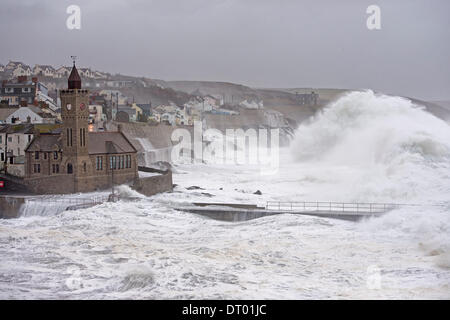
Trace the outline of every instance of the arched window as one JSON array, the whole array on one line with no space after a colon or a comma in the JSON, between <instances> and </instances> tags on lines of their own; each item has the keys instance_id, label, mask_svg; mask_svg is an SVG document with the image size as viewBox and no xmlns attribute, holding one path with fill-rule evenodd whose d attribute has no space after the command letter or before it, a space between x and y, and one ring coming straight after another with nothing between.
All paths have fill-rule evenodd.
<instances>
[{"instance_id":1,"label":"arched window","mask_svg":"<svg viewBox=\"0 0 450 320\"><path fill-rule=\"evenodd\" d=\"M73 168L71 163L68 163L67 166L67 172L68 174L72 174L73 172Z\"/></svg>"},{"instance_id":2,"label":"arched window","mask_svg":"<svg viewBox=\"0 0 450 320\"><path fill-rule=\"evenodd\" d=\"M86 173L87 167L87 165L85 161L83 164L84 173L85 171Z\"/></svg>"}]
</instances>

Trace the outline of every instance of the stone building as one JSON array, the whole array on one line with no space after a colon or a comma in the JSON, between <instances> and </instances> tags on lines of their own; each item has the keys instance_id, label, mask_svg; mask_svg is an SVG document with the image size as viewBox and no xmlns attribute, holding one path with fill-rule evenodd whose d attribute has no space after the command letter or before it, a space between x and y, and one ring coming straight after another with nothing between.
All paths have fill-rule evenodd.
<instances>
[{"instance_id":1,"label":"stone building","mask_svg":"<svg viewBox=\"0 0 450 320\"><path fill-rule=\"evenodd\" d=\"M121 184L132 181L138 177L136 156L138 152L121 130L114 132L89 132L89 91L81 88L81 81L75 63L68 79L68 89L60 91L62 127L59 134L37 134L26 149L25 170L25 182L30 190L37 193L62 193L85 192L109 188L114 184Z\"/></svg>"}]
</instances>

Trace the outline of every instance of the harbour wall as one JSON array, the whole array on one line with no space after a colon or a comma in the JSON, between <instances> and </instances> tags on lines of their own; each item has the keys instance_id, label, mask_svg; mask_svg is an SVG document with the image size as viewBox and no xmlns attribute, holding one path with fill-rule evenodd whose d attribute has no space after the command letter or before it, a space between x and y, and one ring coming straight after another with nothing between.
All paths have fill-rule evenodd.
<instances>
[{"instance_id":1,"label":"harbour wall","mask_svg":"<svg viewBox=\"0 0 450 320\"><path fill-rule=\"evenodd\" d=\"M0 196L0 218L8 219L11 218L16 218L19 216L21 207L25 202L25 198L23 197L9 196Z\"/></svg>"}]
</instances>

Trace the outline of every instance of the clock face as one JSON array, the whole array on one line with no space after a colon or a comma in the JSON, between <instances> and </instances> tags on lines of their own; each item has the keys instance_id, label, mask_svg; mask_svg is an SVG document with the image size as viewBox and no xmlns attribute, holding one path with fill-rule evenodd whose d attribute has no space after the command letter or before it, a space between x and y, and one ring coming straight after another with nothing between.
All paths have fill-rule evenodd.
<instances>
[{"instance_id":1,"label":"clock face","mask_svg":"<svg viewBox=\"0 0 450 320\"><path fill-rule=\"evenodd\" d=\"M85 104L83 103L80 104L80 109L83 110L85 109Z\"/></svg>"},{"instance_id":2,"label":"clock face","mask_svg":"<svg viewBox=\"0 0 450 320\"><path fill-rule=\"evenodd\" d=\"M67 110L71 110L71 104L67 104L66 106Z\"/></svg>"}]
</instances>

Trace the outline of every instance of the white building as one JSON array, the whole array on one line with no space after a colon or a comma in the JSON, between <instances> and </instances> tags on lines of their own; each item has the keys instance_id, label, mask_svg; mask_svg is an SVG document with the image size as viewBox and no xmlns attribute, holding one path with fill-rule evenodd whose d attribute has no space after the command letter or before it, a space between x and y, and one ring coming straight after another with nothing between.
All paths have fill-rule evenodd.
<instances>
[{"instance_id":1,"label":"white building","mask_svg":"<svg viewBox=\"0 0 450 320\"><path fill-rule=\"evenodd\" d=\"M62 66L61 67L57 69L55 73L55 77L60 78L66 78L70 75L71 69L70 67Z\"/></svg>"},{"instance_id":2,"label":"white building","mask_svg":"<svg viewBox=\"0 0 450 320\"><path fill-rule=\"evenodd\" d=\"M106 74L99 71L94 71L93 74L94 74L94 78L97 79L106 79L107 77L107 75Z\"/></svg>"},{"instance_id":3,"label":"white building","mask_svg":"<svg viewBox=\"0 0 450 320\"><path fill-rule=\"evenodd\" d=\"M7 134L6 135L7 128L5 125L4 127L0 127L0 171L3 170L4 166L4 162L6 161L6 152L7 152L6 148L6 144Z\"/></svg>"},{"instance_id":4,"label":"white building","mask_svg":"<svg viewBox=\"0 0 450 320\"><path fill-rule=\"evenodd\" d=\"M78 71L81 77L88 78L94 78L95 75L93 71L92 72L90 68L79 68Z\"/></svg>"},{"instance_id":5,"label":"white building","mask_svg":"<svg viewBox=\"0 0 450 320\"><path fill-rule=\"evenodd\" d=\"M5 68L7 70L12 70L16 69L19 65L25 65L21 62L11 61L9 61Z\"/></svg>"},{"instance_id":6,"label":"white building","mask_svg":"<svg viewBox=\"0 0 450 320\"><path fill-rule=\"evenodd\" d=\"M106 115L103 114L103 107L100 105L89 105L89 119L91 123L95 123L97 124L102 122L102 121L106 120Z\"/></svg>"},{"instance_id":7,"label":"white building","mask_svg":"<svg viewBox=\"0 0 450 320\"><path fill-rule=\"evenodd\" d=\"M31 124L42 123L55 123L55 118L49 114L43 112L39 107L31 106L26 107L21 107L11 114L6 118L6 123L8 124L31 123Z\"/></svg>"},{"instance_id":8,"label":"white building","mask_svg":"<svg viewBox=\"0 0 450 320\"><path fill-rule=\"evenodd\" d=\"M262 109L263 107L263 102L262 100L258 101L250 100L252 101L243 100L245 101L240 102L239 105L240 106L244 108L251 109Z\"/></svg>"},{"instance_id":9,"label":"white building","mask_svg":"<svg viewBox=\"0 0 450 320\"><path fill-rule=\"evenodd\" d=\"M4 170L7 166L7 173L17 176L24 176L25 149L32 140L34 136L34 129L33 125L17 126L7 125L0 128L0 170Z\"/></svg>"},{"instance_id":10,"label":"white building","mask_svg":"<svg viewBox=\"0 0 450 320\"><path fill-rule=\"evenodd\" d=\"M33 72L34 74L39 76L54 77L55 75L56 70L53 67L49 65L40 65L36 64L33 70Z\"/></svg>"},{"instance_id":11,"label":"white building","mask_svg":"<svg viewBox=\"0 0 450 320\"><path fill-rule=\"evenodd\" d=\"M22 65L19 65L14 69L12 74L14 77L25 76L30 76L32 75L32 71L30 67L26 65L20 64Z\"/></svg>"}]
</instances>

